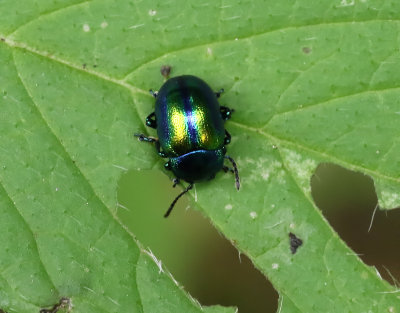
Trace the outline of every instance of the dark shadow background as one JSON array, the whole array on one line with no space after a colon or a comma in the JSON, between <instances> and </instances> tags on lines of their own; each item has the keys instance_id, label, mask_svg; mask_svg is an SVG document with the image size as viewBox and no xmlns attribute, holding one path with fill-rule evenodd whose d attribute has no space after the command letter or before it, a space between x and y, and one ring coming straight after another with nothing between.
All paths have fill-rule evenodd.
<instances>
[{"instance_id":1,"label":"dark shadow background","mask_svg":"<svg viewBox=\"0 0 400 313\"><path fill-rule=\"evenodd\" d=\"M187 200L183 198L174 210L173 217L166 223L161 208L166 208L174 197L179 193L180 189L173 189L167 176L158 171L129 171L120 181L118 199L121 204L118 215L125 225L134 232L139 241L146 247L150 247L153 252L187 291L204 305L218 304L238 307L240 313L276 312L278 295L267 279L255 268L246 256L240 255L230 242L215 230L211 224L196 211L187 209ZM377 200L372 179L362 174L353 172L332 164L320 164L311 180L312 194L317 205L340 236L367 264L376 266L382 277L394 285L399 285L400 275L400 210L382 211L377 208L371 229L368 231ZM163 193L153 191L165 190Z\"/></svg>"}]
</instances>

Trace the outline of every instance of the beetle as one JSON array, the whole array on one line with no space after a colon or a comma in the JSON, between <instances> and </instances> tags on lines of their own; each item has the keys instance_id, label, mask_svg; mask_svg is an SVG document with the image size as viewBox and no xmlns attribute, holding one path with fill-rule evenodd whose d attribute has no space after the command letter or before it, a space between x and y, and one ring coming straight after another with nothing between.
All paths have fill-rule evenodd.
<instances>
[{"instance_id":1,"label":"beetle","mask_svg":"<svg viewBox=\"0 0 400 313\"><path fill-rule=\"evenodd\" d=\"M175 176L173 188L182 180L190 183L173 201L163 217L168 217L179 198L192 189L195 182L213 179L218 171L222 170L226 172L230 171L235 174L235 183L238 191L240 187L239 175L236 163L230 156L226 155L226 147L231 141L231 136L224 126L224 122L230 118L234 110L224 106L219 105L218 99L224 90L213 92L209 85L199 78L191 75L185 75L169 78L170 66L162 66L161 71L162 75L167 79L158 92L150 90L150 94L156 98L154 111L146 119L146 125L157 130L158 139L142 134L134 134L141 141L148 142L154 144L158 153L161 157L170 159L164 164L166 169L172 171ZM224 165L225 158L231 162L233 170Z\"/></svg>"}]
</instances>

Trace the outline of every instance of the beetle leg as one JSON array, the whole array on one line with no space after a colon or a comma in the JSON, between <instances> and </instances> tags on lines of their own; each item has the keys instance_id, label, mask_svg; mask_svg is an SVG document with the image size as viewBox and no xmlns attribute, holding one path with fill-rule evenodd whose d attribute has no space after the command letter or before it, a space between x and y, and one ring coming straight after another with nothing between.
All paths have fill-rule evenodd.
<instances>
[{"instance_id":1,"label":"beetle leg","mask_svg":"<svg viewBox=\"0 0 400 313\"><path fill-rule=\"evenodd\" d=\"M164 215L165 218L167 218L171 212L174 207L176 203L179 199L181 197L186 193L193 188L193 183L190 183L187 188L178 195L173 201L167 211Z\"/></svg>"},{"instance_id":2,"label":"beetle leg","mask_svg":"<svg viewBox=\"0 0 400 313\"><path fill-rule=\"evenodd\" d=\"M143 141L151 143L158 141L158 139L154 137L146 136L143 134L134 134L135 137L139 137L138 138L139 141Z\"/></svg>"},{"instance_id":3,"label":"beetle leg","mask_svg":"<svg viewBox=\"0 0 400 313\"><path fill-rule=\"evenodd\" d=\"M180 179L178 178L174 178L173 181L173 188L177 187L175 186L180 183Z\"/></svg>"},{"instance_id":4,"label":"beetle leg","mask_svg":"<svg viewBox=\"0 0 400 313\"><path fill-rule=\"evenodd\" d=\"M224 91L224 90L222 87L219 91L215 92L216 97L219 98Z\"/></svg>"},{"instance_id":5,"label":"beetle leg","mask_svg":"<svg viewBox=\"0 0 400 313\"><path fill-rule=\"evenodd\" d=\"M225 129L225 133L224 144L226 145L230 143L231 141L231 137L230 133L226 130Z\"/></svg>"},{"instance_id":6,"label":"beetle leg","mask_svg":"<svg viewBox=\"0 0 400 313\"><path fill-rule=\"evenodd\" d=\"M226 156L225 154L224 158L228 159L232 164L235 176L235 181L236 189L239 190L240 188L240 182L239 175L236 163L230 156Z\"/></svg>"},{"instance_id":7,"label":"beetle leg","mask_svg":"<svg viewBox=\"0 0 400 313\"><path fill-rule=\"evenodd\" d=\"M233 169L229 167L224 165L222 168L222 169L225 173L229 172L234 173L234 170Z\"/></svg>"},{"instance_id":8,"label":"beetle leg","mask_svg":"<svg viewBox=\"0 0 400 313\"><path fill-rule=\"evenodd\" d=\"M148 117L147 115L146 121L146 125L152 128L156 128L157 126L157 124L155 116L155 112L152 112Z\"/></svg>"},{"instance_id":9,"label":"beetle leg","mask_svg":"<svg viewBox=\"0 0 400 313\"><path fill-rule=\"evenodd\" d=\"M154 98L156 98L158 94L158 92L156 91L152 91L154 90L150 89L149 92Z\"/></svg>"},{"instance_id":10,"label":"beetle leg","mask_svg":"<svg viewBox=\"0 0 400 313\"><path fill-rule=\"evenodd\" d=\"M223 120L226 120L230 119L231 115L234 111L234 110L224 106L220 106L220 113Z\"/></svg>"},{"instance_id":11,"label":"beetle leg","mask_svg":"<svg viewBox=\"0 0 400 313\"><path fill-rule=\"evenodd\" d=\"M155 146L158 153L162 158L166 158L167 156L165 152L161 151L161 149L160 144L158 138L155 142Z\"/></svg>"},{"instance_id":12,"label":"beetle leg","mask_svg":"<svg viewBox=\"0 0 400 313\"><path fill-rule=\"evenodd\" d=\"M165 153L166 152L161 151L159 140L156 138L148 136L146 136L143 134L134 134L135 137L138 137L138 140L141 141L149 142L150 143L154 143L157 151L160 156L164 158L167 157Z\"/></svg>"}]
</instances>

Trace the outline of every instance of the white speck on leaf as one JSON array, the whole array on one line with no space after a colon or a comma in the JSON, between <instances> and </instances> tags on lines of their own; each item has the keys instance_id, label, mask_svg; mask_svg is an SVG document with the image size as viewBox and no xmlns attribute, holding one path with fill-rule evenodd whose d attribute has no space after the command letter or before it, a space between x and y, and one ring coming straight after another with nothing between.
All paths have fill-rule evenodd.
<instances>
[{"instance_id":1,"label":"white speck on leaf","mask_svg":"<svg viewBox=\"0 0 400 313\"><path fill-rule=\"evenodd\" d=\"M381 275L376 267L374 267L375 270L378 277L382 280L382 276Z\"/></svg>"},{"instance_id":2,"label":"white speck on leaf","mask_svg":"<svg viewBox=\"0 0 400 313\"><path fill-rule=\"evenodd\" d=\"M283 223L283 221L280 221L276 223L275 224L264 227L264 229L271 229Z\"/></svg>"},{"instance_id":3,"label":"white speck on leaf","mask_svg":"<svg viewBox=\"0 0 400 313\"><path fill-rule=\"evenodd\" d=\"M60 190L59 189L57 186L55 189L56 192Z\"/></svg>"},{"instance_id":4,"label":"white speck on leaf","mask_svg":"<svg viewBox=\"0 0 400 313\"><path fill-rule=\"evenodd\" d=\"M284 175L286 174L282 168L282 163L278 161L264 158L259 158L255 160L250 158L246 158L243 163L249 164L251 169L251 175L247 177L247 182L252 181L254 182L262 180L267 181L273 178L276 178L276 181L281 184L285 183Z\"/></svg>"},{"instance_id":5,"label":"white speck on leaf","mask_svg":"<svg viewBox=\"0 0 400 313\"><path fill-rule=\"evenodd\" d=\"M290 171L292 172L294 177L298 180L299 184L305 192L310 193L311 189L310 180L312 175L316 168L317 164L315 160L303 157L302 155L292 150L286 149L281 149L284 153L283 156L285 160L285 164Z\"/></svg>"},{"instance_id":6,"label":"white speck on leaf","mask_svg":"<svg viewBox=\"0 0 400 313\"><path fill-rule=\"evenodd\" d=\"M84 32L89 32L90 30L90 26L88 24L84 24L83 27L82 26Z\"/></svg>"},{"instance_id":7,"label":"white speck on leaf","mask_svg":"<svg viewBox=\"0 0 400 313\"><path fill-rule=\"evenodd\" d=\"M141 250L145 253L151 257L151 258L155 263L158 267L159 269L159 273L160 275L164 271L162 267L162 261L157 259L155 255L154 255L150 249L148 250Z\"/></svg>"},{"instance_id":8,"label":"white speck on leaf","mask_svg":"<svg viewBox=\"0 0 400 313\"><path fill-rule=\"evenodd\" d=\"M365 254L351 253L346 253L347 256L361 256Z\"/></svg>"},{"instance_id":9,"label":"white speck on leaf","mask_svg":"<svg viewBox=\"0 0 400 313\"><path fill-rule=\"evenodd\" d=\"M171 275L170 276L173 281L175 285L179 287L179 284L177 280Z\"/></svg>"},{"instance_id":10,"label":"white speck on leaf","mask_svg":"<svg viewBox=\"0 0 400 313\"><path fill-rule=\"evenodd\" d=\"M226 17L228 18L223 18L220 20L225 21L229 21L239 19L242 17L237 15L236 16Z\"/></svg>"},{"instance_id":11,"label":"white speck on leaf","mask_svg":"<svg viewBox=\"0 0 400 313\"><path fill-rule=\"evenodd\" d=\"M355 4L355 0L341 0L340 5L339 3L338 7L343 7L354 6Z\"/></svg>"},{"instance_id":12,"label":"white speck on leaf","mask_svg":"<svg viewBox=\"0 0 400 313\"><path fill-rule=\"evenodd\" d=\"M267 181L269 177L269 172L267 171L263 172L262 171L261 175L264 180Z\"/></svg>"},{"instance_id":13,"label":"white speck on leaf","mask_svg":"<svg viewBox=\"0 0 400 313\"><path fill-rule=\"evenodd\" d=\"M96 292L92 289L86 286L83 286L83 288L93 293L94 293Z\"/></svg>"},{"instance_id":14,"label":"white speck on leaf","mask_svg":"<svg viewBox=\"0 0 400 313\"><path fill-rule=\"evenodd\" d=\"M225 210L232 210L233 207L232 204L228 204L225 206Z\"/></svg>"},{"instance_id":15,"label":"white speck on leaf","mask_svg":"<svg viewBox=\"0 0 400 313\"><path fill-rule=\"evenodd\" d=\"M296 228L295 227L295 224L293 223L292 223L288 226L292 229Z\"/></svg>"},{"instance_id":16,"label":"white speck on leaf","mask_svg":"<svg viewBox=\"0 0 400 313\"><path fill-rule=\"evenodd\" d=\"M381 193L381 200L383 205L382 206L389 209L389 208L393 208L399 206L400 204L400 194L383 191Z\"/></svg>"},{"instance_id":17,"label":"white speck on leaf","mask_svg":"<svg viewBox=\"0 0 400 313\"><path fill-rule=\"evenodd\" d=\"M131 26L130 25L129 29L136 29L144 26L146 24L139 24Z\"/></svg>"},{"instance_id":18,"label":"white speck on leaf","mask_svg":"<svg viewBox=\"0 0 400 313\"><path fill-rule=\"evenodd\" d=\"M27 301L28 301L30 300L26 297L22 295L20 295L21 297L22 298ZM30 275L31 278L34 278L32 277L34 276ZM33 282L35 280L32 279L31 281Z\"/></svg>"},{"instance_id":19,"label":"white speck on leaf","mask_svg":"<svg viewBox=\"0 0 400 313\"><path fill-rule=\"evenodd\" d=\"M212 54L212 50L209 46L207 49L207 54L211 56Z\"/></svg>"},{"instance_id":20,"label":"white speck on leaf","mask_svg":"<svg viewBox=\"0 0 400 313\"><path fill-rule=\"evenodd\" d=\"M256 212L252 211L251 213L250 211L250 216L252 219L256 219L258 216L258 214Z\"/></svg>"},{"instance_id":21,"label":"white speck on leaf","mask_svg":"<svg viewBox=\"0 0 400 313\"><path fill-rule=\"evenodd\" d=\"M376 212L379 206L377 205L379 204L377 204L374 209L372 215L370 223L368 230L369 233L372 227L375 215Z\"/></svg>"},{"instance_id":22,"label":"white speck on leaf","mask_svg":"<svg viewBox=\"0 0 400 313\"><path fill-rule=\"evenodd\" d=\"M277 263L273 263L272 265L272 269L278 269L279 268L279 264Z\"/></svg>"},{"instance_id":23,"label":"white speck on leaf","mask_svg":"<svg viewBox=\"0 0 400 313\"><path fill-rule=\"evenodd\" d=\"M102 27L100 28L104 28L103 29L107 27L108 25L109 24L105 21L103 21L100 26Z\"/></svg>"},{"instance_id":24,"label":"white speck on leaf","mask_svg":"<svg viewBox=\"0 0 400 313\"><path fill-rule=\"evenodd\" d=\"M119 203L117 203L117 207L119 207L129 212L130 210L125 206Z\"/></svg>"},{"instance_id":25,"label":"white speck on leaf","mask_svg":"<svg viewBox=\"0 0 400 313\"><path fill-rule=\"evenodd\" d=\"M108 296L107 297L108 299L115 304L115 305L120 306L120 305L117 301L112 298Z\"/></svg>"},{"instance_id":26,"label":"white speck on leaf","mask_svg":"<svg viewBox=\"0 0 400 313\"><path fill-rule=\"evenodd\" d=\"M151 10L153 9L149 10L148 14L151 16L155 16L157 13L157 11L155 10Z\"/></svg>"},{"instance_id":27,"label":"white speck on leaf","mask_svg":"<svg viewBox=\"0 0 400 313\"><path fill-rule=\"evenodd\" d=\"M122 166L114 164L111 165L114 166L116 168L120 169L124 171L128 171L128 169Z\"/></svg>"},{"instance_id":28,"label":"white speck on leaf","mask_svg":"<svg viewBox=\"0 0 400 313\"><path fill-rule=\"evenodd\" d=\"M104 255L105 255L107 254L103 251L95 247L92 247L89 249L92 253L94 251L100 253Z\"/></svg>"}]
</instances>

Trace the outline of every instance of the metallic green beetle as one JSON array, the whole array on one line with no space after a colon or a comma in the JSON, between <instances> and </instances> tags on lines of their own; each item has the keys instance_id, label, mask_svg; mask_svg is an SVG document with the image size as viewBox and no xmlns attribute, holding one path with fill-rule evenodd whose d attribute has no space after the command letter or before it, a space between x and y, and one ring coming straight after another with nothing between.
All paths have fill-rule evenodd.
<instances>
[{"instance_id":1,"label":"metallic green beetle","mask_svg":"<svg viewBox=\"0 0 400 313\"><path fill-rule=\"evenodd\" d=\"M185 75L168 79L162 86L158 92L149 91L156 98L155 111L148 116L146 120L147 126L157 129L158 139L140 134L134 134L142 141L154 143L160 156L170 160L165 164L165 168L172 171L176 177L174 181L174 188L181 178L189 183L188 187L175 198L164 216L168 217L178 199L192 188L194 182L213 179L218 171L222 170L226 172L231 169L223 165L224 159L228 159L232 164L236 179L236 187L239 191L240 183L236 163L232 158L226 155L226 145L230 143L231 137L224 127L224 121L230 118L233 110L226 107L220 106L217 99L224 90L215 93L204 81L197 77L189 75Z\"/></svg>"}]
</instances>

